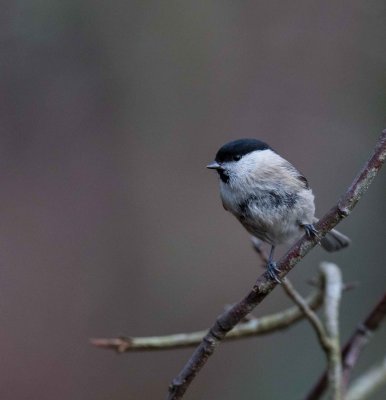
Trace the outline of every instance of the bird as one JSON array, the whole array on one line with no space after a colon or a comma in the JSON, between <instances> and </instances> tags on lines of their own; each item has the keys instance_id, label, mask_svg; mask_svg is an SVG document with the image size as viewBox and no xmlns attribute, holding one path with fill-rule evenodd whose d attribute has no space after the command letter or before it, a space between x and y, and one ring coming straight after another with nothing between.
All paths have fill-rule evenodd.
<instances>
[{"instance_id":1,"label":"bird","mask_svg":"<svg viewBox=\"0 0 386 400\"><path fill-rule=\"evenodd\" d=\"M315 205L313 193L306 178L288 161L282 157L266 143L257 139L246 138L235 140L225 144L218 150L214 160L206 168L217 171L219 179L220 195L224 209L234 215L250 234L271 246L267 266L267 270L269 277L279 283L281 282L278 276L279 271L273 258L275 249L278 245L294 243L298 239L305 234L310 238L316 237L324 249L329 252L341 250L350 244L350 238L334 229L327 233L321 240L314 225L318 220L315 216Z\"/></svg>"}]
</instances>

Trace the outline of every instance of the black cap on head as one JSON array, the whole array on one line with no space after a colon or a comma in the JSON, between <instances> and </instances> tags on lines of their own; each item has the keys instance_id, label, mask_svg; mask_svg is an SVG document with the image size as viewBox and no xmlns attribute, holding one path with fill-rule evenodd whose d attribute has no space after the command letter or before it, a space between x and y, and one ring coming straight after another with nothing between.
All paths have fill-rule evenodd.
<instances>
[{"instance_id":1,"label":"black cap on head","mask_svg":"<svg viewBox=\"0 0 386 400\"><path fill-rule=\"evenodd\" d=\"M240 139L228 143L222 146L217 152L215 160L219 163L236 160L240 158L245 155L254 151L258 151L270 149L272 150L267 144L259 140L255 139Z\"/></svg>"}]
</instances>

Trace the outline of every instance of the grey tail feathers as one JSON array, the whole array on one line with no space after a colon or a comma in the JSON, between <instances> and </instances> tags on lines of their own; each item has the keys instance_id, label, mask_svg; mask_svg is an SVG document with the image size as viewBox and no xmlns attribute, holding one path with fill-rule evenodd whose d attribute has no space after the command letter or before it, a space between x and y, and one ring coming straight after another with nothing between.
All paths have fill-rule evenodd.
<instances>
[{"instance_id":1,"label":"grey tail feathers","mask_svg":"<svg viewBox=\"0 0 386 400\"><path fill-rule=\"evenodd\" d=\"M321 239L321 245L325 250L329 252L333 252L338 251L346 247L350 244L351 240L348 237L334 229L333 229L328 233L327 233L325 237Z\"/></svg>"}]
</instances>

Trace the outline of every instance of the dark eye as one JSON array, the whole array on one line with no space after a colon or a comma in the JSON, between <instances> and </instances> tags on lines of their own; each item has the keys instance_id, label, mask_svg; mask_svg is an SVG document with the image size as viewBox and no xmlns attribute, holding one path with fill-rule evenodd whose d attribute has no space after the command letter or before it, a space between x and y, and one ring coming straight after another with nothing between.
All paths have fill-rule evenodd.
<instances>
[{"instance_id":1,"label":"dark eye","mask_svg":"<svg viewBox=\"0 0 386 400\"><path fill-rule=\"evenodd\" d=\"M239 161L241 159L241 155L236 155L234 156L233 157L234 162L235 161Z\"/></svg>"}]
</instances>

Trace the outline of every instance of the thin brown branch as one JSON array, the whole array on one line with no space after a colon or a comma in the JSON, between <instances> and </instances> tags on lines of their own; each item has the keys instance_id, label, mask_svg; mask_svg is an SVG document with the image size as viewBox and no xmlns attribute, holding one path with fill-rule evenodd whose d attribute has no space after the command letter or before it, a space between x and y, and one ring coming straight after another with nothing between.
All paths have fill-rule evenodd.
<instances>
[{"instance_id":1,"label":"thin brown branch","mask_svg":"<svg viewBox=\"0 0 386 400\"><path fill-rule=\"evenodd\" d=\"M282 287L287 295L300 309L308 320L315 331L319 342L326 355L328 361L331 366L331 370L335 372L331 377L336 379L331 379L334 387L337 387L334 382L339 382L339 389L342 385L340 358L339 363L335 362L340 357L339 342L335 337L329 337L328 333L324 327L322 322L315 312L310 308L305 300L295 288L287 277L282 280ZM321 266L323 281L332 286L336 285L334 279L340 282L338 283L341 287L341 280L336 277L334 271L338 268L333 265L333 271L329 271L329 265L325 264ZM253 246L255 250L259 255L264 264L268 263L268 258L262 247L262 243L259 239L252 237ZM329 304L327 315L329 319L332 318L331 312L335 310L331 305L331 300L327 299L326 303ZM325 299L332 296L327 296L327 292L331 292L330 286L325 294ZM332 297L336 299L336 295ZM341 393L340 389L337 393Z\"/></svg>"},{"instance_id":2,"label":"thin brown branch","mask_svg":"<svg viewBox=\"0 0 386 400\"><path fill-rule=\"evenodd\" d=\"M297 291L289 281L286 277L282 283L283 288L287 294L299 308L303 313L313 327L315 331L320 344L326 353L328 353L330 345L326 332L321 321L314 311L311 309L305 300Z\"/></svg>"},{"instance_id":3,"label":"thin brown branch","mask_svg":"<svg viewBox=\"0 0 386 400\"><path fill-rule=\"evenodd\" d=\"M326 334L328 342L327 350L328 362L328 378L332 393L332 398L335 400L341 400L343 397L342 374L341 356L339 334L339 307L341 296L342 284L341 273L338 267L332 263L323 262L321 265L321 269L325 280L325 297L324 301L325 319Z\"/></svg>"},{"instance_id":4,"label":"thin brown branch","mask_svg":"<svg viewBox=\"0 0 386 400\"><path fill-rule=\"evenodd\" d=\"M269 278L268 274L264 273L257 280L251 291L239 302L219 316L214 324L207 333L186 364L170 385L168 399L173 400L181 399L191 383L201 369L206 363L218 344L223 340L227 333L231 330L262 301L278 284ZM316 245L318 240L323 237L343 219L348 216L358 201L366 191L376 175L381 168L386 156L386 129L379 139L372 155L346 192L336 205L316 224L316 228L319 232L319 238L311 238L304 237L298 241L278 263L279 277L283 279L305 255Z\"/></svg>"},{"instance_id":5,"label":"thin brown branch","mask_svg":"<svg viewBox=\"0 0 386 400\"><path fill-rule=\"evenodd\" d=\"M326 312L326 325L327 329L325 329L321 321L314 311L308 307L303 298L286 278L283 281L283 287L288 296L295 302L302 311L313 327L317 335L319 342L325 353L328 361L330 382L333 389L334 399L342 399L342 375L340 355L338 324L338 308L342 287L340 272L336 265L329 263L322 263L321 268L325 289L325 297L324 304Z\"/></svg>"},{"instance_id":6,"label":"thin brown branch","mask_svg":"<svg viewBox=\"0 0 386 400\"><path fill-rule=\"evenodd\" d=\"M91 338L90 343L96 347L106 349L114 350L119 353L142 351L151 351L175 349L194 347L199 344L207 332L206 330L191 332L157 336L141 337ZM305 318L304 313L298 304L276 313L258 318L249 316L243 322L242 320L223 340L228 341L263 335L286 329ZM320 307L322 303L323 295L322 287L317 285L317 290L313 291L307 298L302 298L302 302L305 303L304 307L308 307L312 312ZM343 285L343 291L350 290L355 287L350 283Z\"/></svg>"},{"instance_id":7,"label":"thin brown branch","mask_svg":"<svg viewBox=\"0 0 386 400\"><path fill-rule=\"evenodd\" d=\"M327 352L328 345L329 345L324 328L322 323L316 314L309 306L306 301L295 288L289 279L286 276L282 281L281 286L288 297L297 305L304 315L309 321L315 330L319 341L323 349ZM262 247L262 243L259 239L255 237L251 237L252 244L254 249L259 256L264 265L266 265L268 261L268 256Z\"/></svg>"},{"instance_id":8,"label":"thin brown branch","mask_svg":"<svg viewBox=\"0 0 386 400\"><path fill-rule=\"evenodd\" d=\"M344 385L347 386L351 372L357 361L361 352L368 342L373 332L378 329L382 321L386 316L386 293L385 293L366 318L356 329L344 347L342 352L343 376ZM308 395L305 398L305 400L317 400L321 398L327 386L327 373L325 372L319 379Z\"/></svg>"},{"instance_id":9,"label":"thin brown branch","mask_svg":"<svg viewBox=\"0 0 386 400\"><path fill-rule=\"evenodd\" d=\"M120 353L133 351L156 350L162 350L191 347L199 344L207 332L206 330L187 333L182 333L162 336L121 338L91 339L91 343L97 347L115 350ZM237 325L224 339L229 340L241 339L247 337L262 335L288 328L305 317L296 305L285 310L266 316L258 318L252 318ZM304 300L310 309L317 309L322 303L323 293L320 289L314 291Z\"/></svg>"},{"instance_id":10,"label":"thin brown branch","mask_svg":"<svg viewBox=\"0 0 386 400\"><path fill-rule=\"evenodd\" d=\"M386 292L382 298L364 322L359 326L351 339L345 347L343 351L343 356L344 380L347 384L350 378L351 372L357 361L362 350L369 341L371 334L380 326L381 322L386 316Z\"/></svg>"},{"instance_id":11,"label":"thin brown branch","mask_svg":"<svg viewBox=\"0 0 386 400\"><path fill-rule=\"evenodd\" d=\"M206 330L191 332L157 336L141 337L91 338L90 343L96 347L106 349L114 350L119 353L142 351L151 351L175 349L194 347L199 344L207 332ZM223 340L228 341L263 335L286 329L305 318L304 313L300 307L296 305L279 312L270 315L257 318L250 315L233 329L229 333ZM323 297L323 287L319 285L306 299L302 297L303 307L308 307L312 312L321 306ZM349 283L343 286L344 291L354 289L353 285Z\"/></svg>"},{"instance_id":12,"label":"thin brown branch","mask_svg":"<svg viewBox=\"0 0 386 400\"><path fill-rule=\"evenodd\" d=\"M348 400L363 400L368 399L370 395L377 391L381 386L386 384L386 358L379 364L373 367L358 378L351 385L346 398Z\"/></svg>"}]
</instances>

